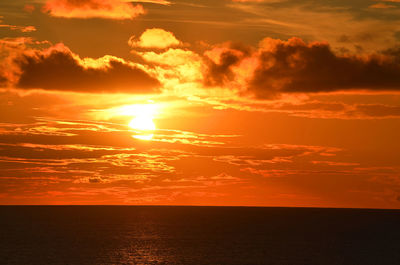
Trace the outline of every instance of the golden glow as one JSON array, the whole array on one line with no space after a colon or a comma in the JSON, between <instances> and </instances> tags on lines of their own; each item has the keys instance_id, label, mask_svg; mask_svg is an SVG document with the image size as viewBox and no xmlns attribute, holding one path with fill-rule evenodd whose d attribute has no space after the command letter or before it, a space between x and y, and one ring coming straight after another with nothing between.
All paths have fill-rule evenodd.
<instances>
[{"instance_id":1,"label":"golden glow","mask_svg":"<svg viewBox=\"0 0 400 265\"><path fill-rule=\"evenodd\" d=\"M129 126L136 131L136 135L132 136L137 139L144 140L151 140L153 136L153 131L156 130L156 126L153 120L156 112L156 106L153 104L139 104L135 105L128 106L124 108L124 113L133 115L135 117L129 122Z\"/></svg>"},{"instance_id":2,"label":"golden glow","mask_svg":"<svg viewBox=\"0 0 400 265\"><path fill-rule=\"evenodd\" d=\"M150 116L139 116L135 118L131 120L131 121L129 124L130 127L134 129L146 131L154 131L156 128L155 124Z\"/></svg>"}]
</instances>

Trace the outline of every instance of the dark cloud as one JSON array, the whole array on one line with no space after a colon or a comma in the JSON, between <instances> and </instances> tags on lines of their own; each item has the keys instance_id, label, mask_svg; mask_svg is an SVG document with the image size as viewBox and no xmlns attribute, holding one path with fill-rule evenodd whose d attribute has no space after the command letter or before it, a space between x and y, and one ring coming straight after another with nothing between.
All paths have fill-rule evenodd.
<instances>
[{"instance_id":1,"label":"dark cloud","mask_svg":"<svg viewBox=\"0 0 400 265\"><path fill-rule=\"evenodd\" d=\"M396 118L400 117L400 106L380 104L348 104L332 102L331 103L325 102L307 102L299 104L295 104L287 103L275 106L269 106L270 109L285 112L295 116L327 118L350 119L365 119Z\"/></svg>"},{"instance_id":2,"label":"dark cloud","mask_svg":"<svg viewBox=\"0 0 400 265\"><path fill-rule=\"evenodd\" d=\"M103 181L101 179L97 178L89 178L89 183L100 183Z\"/></svg>"},{"instance_id":3,"label":"dark cloud","mask_svg":"<svg viewBox=\"0 0 400 265\"><path fill-rule=\"evenodd\" d=\"M4 87L5 86L7 85L8 80L6 76L4 76L4 73L0 72L0 86Z\"/></svg>"},{"instance_id":4,"label":"dark cloud","mask_svg":"<svg viewBox=\"0 0 400 265\"><path fill-rule=\"evenodd\" d=\"M258 50L250 55L232 47L221 53L219 62L210 64L206 76L206 82L221 85L234 79L238 72L246 70L240 65L241 61L250 57L254 59L254 70L241 85L247 88L247 91L259 98L270 98L282 93L291 93L300 92L305 93L328 92L351 90L392 91L400 91L400 69L399 50L393 49L381 54L360 56L335 54L327 43L322 42L304 43L301 39L295 38L285 41L267 38L262 41ZM249 67L248 63L243 67Z\"/></svg>"},{"instance_id":5,"label":"dark cloud","mask_svg":"<svg viewBox=\"0 0 400 265\"><path fill-rule=\"evenodd\" d=\"M277 109L284 110L293 110L306 111L310 110L327 111L337 112L345 110L345 105L341 103L331 102L333 103L319 102L310 102L306 103L300 104L295 104L285 103L279 106Z\"/></svg>"},{"instance_id":6,"label":"dark cloud","mask_svg":"<svg viewBox=\"0 0 400 265\"><path fill-rule=\"evenodd\" d=\"M136 93L151 93L158 92L159 82L143 70L136 66L121 59L114 57L105 57L89 62L82 60L71 52L64 46L59 47L45 51L37 51L34 53L24 54L18 57L14 60L15 66L18 70L19 74L19 78L15 86L24 89L38 88L52 90L58 90L82 92L113 92Z\"/></svg>"},{"instance_id":7,"label":"dark cloud","mask_svg":"<svg viewBox=\"0 0 400 265\"><path fill-rule=\"evenodd\" d=\"M206 75L205 82L206 85L210 86L217 85L221 85L226 81L232 80L235 74L231 71L230 67L233 65L237 64L240 60L240 58L236 55L228 51L225 52L220 55L220 63L218 64L210 60L208 63L208 71Z\"/></svg>"},{"instance_id":8,"label":"dark cloud","mask_svg":"<svg viewBox=\"0 0 400 265\"><path fill-rule=\"evenodd\" d=\"M206 57L207 71L205 74L205 78L204 82L206 86L211 86L222 85L226 82L234 79L234 74L231 69L231 67L237 65L243 59L251 55L251 51L250 47L247 47L238 43L227 43L223 45L227 47L222 47L223 51L219 54L219 58L212 58L215 56L209 55Z\"/></svg>"},{"instance_id":9,"label":"dark cloud","mask_svg":"<svg viewBox=\"0 0 400 265\"><path fill-rule=\"evenodd\" d=\"M249 90L259 97L266 97L281 92L328 92L342 90L367 89L370 90L398 90L400 87L400 65L391 58L376 55L365 58L354 56L338 56L331 50L329 45L325 43L318 43L306 44L298 39L292 39L286 42L280 41L269 41L267 50L262 50L259 56L259 67L255 70L253 78L249 83Z\"/></svg>"},{"instance_id":10,"label":"dark cloud","mask_svg":"<svg viewBox=\"0 0 400 265\"><path fill-rule=\"evenodd\" d=\"M359 113L365 116L370 117L377 117L375 118L384 117L400 117L400 106L390 106L379 104L360 104L356 106L356 108L355 113Z\"/></svg>"}]
</instances>

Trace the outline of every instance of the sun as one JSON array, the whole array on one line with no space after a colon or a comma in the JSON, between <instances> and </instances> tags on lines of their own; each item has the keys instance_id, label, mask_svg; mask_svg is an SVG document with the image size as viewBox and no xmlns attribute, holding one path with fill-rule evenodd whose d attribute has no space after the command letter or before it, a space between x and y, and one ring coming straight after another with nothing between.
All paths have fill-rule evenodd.
<instances>
[{"instance_id":1,"label":"sun","mask_svg":"<svg viewBox=\"0 0 400 265\"><path fill-rule=\"evenodd\" d=\"M136 117L130 121L129 126L130 127L133 129L145 131L154 131L156 128L156 126L152 118L153 117L143 116L138 116Z\"/></svg>"},{"instance_id":2,"label":"sun","mask_svg":"<svg viewBox=\"0 0 400 265\"><path fill-rule=\"evenodd\" d=\"M134 117L129 123L129 127L135 130L136 135L132 136L137 139L146 140L151 140L153 137L153 133L156 129L156 126L153 120L155 113L155 106L151 104L132 105L130 109L131 113Z\"/></svg>"}]
</instances>

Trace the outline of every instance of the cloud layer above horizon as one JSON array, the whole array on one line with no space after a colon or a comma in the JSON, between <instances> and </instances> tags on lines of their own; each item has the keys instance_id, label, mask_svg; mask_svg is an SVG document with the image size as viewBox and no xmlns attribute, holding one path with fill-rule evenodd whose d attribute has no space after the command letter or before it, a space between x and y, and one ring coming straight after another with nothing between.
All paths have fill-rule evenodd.
<instances>
[{"instance_id":1,"label":"cloud layer above horizon","mask_svg":"<svg viewBox=\"0 0 400 265\"><path fill-rule=\"evenodd\" d=\"M230 0L226 1L144 0L131 2L119 0L49 0L43 1L7 0L0 5L0 98L0 204L164 204L353 207L399 208L400 184L399 143L400 115L400 4L398 0L334 1Z\"/></svg>"}]
</instances>

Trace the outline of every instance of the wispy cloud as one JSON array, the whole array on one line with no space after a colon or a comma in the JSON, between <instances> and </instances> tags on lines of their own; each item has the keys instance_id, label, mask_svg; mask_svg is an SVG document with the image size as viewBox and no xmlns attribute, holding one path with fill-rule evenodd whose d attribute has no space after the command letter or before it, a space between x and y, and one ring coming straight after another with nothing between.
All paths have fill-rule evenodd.
<instances>
[{"instance_id":1,"label":"wispy cloud","mask_svg":"<svg viewBox=\"0 0 400 265\"><path fill-rule=\"evenodd\" d=\"M84 0L80 1L68 0L48 0L43 7L43 11L48 13L52 16L56 17L71 18L99 18L119 20L132 19L140 15L145 13L143 6L139 5L134 5L130 3L124 1L118 0Z\"/></svg>"}]
</instances>

